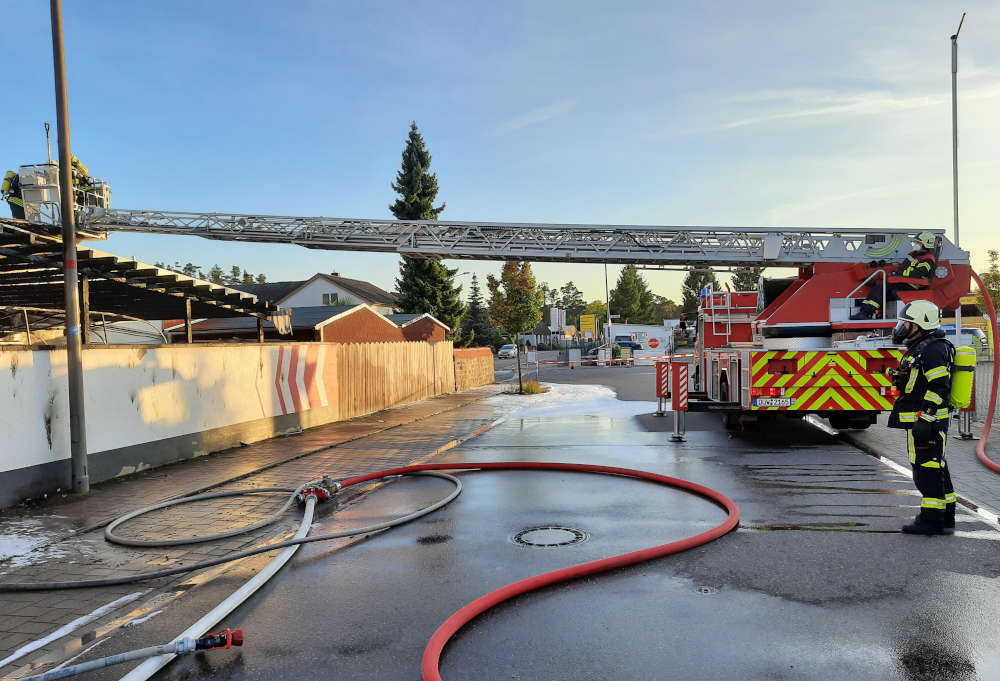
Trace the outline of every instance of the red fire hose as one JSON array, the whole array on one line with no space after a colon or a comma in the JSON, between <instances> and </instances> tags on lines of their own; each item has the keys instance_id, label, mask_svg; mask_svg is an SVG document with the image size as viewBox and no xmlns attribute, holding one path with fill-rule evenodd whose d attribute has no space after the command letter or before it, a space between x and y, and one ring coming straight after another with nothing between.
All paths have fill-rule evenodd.
<instances>
[{"instance_id":1,"label":"red fire hose","mask_svg":"<svg viewBox=\"0 0 1000 681\"><path fill-rule=\"evenodd\" d=\"M998 388L998 378L1000 378L1000 359L997 355L996 349L998 341L998 325L995 307L987 288L978 274L972 270L972 275L983 294L988 310L992 331L992 340L994 348L994 354L992 384L992 392L984 426L977 448L977 457L983 464L995 472L1000 473L1000 465L988 458L985 453L985 448L990 431L996 405Z\"/></svg>"},{"instance_id":2,"label":"red fire hose","mask_svg":"<svg viewBox=\"0 0 1000 681\"><path fill-rule=\"evenodd\" d=\"M430 470L478 469L485 470L561 470L616 475L651 481L692 492L717 504L727 511L728 517L718 526L694 536L660 545L598 560L584 563L533 576L508 585L482 596L463 607L448 618L431 637L424 651L421 668L423 681L442 681L439 671L439 661L442 650L453 635L468 622L491 607L519 595L546 586L684 551L705 544L735 529L739 521L739 510L728 497L707 487L685 480L638 470L604 466L562 463L524 462L491 462L487 463L454 463L417 465L385 470L341 481L344 487L391 475Z\"/></svg>"}]
</instances>

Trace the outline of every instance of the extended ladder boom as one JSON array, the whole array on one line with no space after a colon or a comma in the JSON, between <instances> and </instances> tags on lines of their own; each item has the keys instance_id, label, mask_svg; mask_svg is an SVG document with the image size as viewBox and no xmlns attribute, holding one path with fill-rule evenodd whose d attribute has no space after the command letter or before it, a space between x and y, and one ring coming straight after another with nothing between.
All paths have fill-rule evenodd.
<instances>
[{"instance_id":1,"label":"extended ladder boom","mask_svg":"<svg viewBox=\"0 0 1000 681\"><path fill-rule=\"evenodd\" d=\"M702 266L744 263L771 266L797 266L820 262L856 262L877 259L898 260L910 252L910 240L917 230L883 229L598 225L440 221L415 221L130 210L113 209L86 219L87 228L126 232L190 235L213 239L297 244L308 248L396 253L414 257L492 260L512 260ZM969 255L945 239L940 257L956 263L969 263ZM943 236L943 230L927 230Z\"/></svg>"}]
</instances>

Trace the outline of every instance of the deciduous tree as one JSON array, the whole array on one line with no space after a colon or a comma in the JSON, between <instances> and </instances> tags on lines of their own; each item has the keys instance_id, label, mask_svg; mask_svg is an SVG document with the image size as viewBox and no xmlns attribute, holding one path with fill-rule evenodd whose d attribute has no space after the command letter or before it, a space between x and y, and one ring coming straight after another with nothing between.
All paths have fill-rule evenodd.
<instances>
[{"instance_id":1,"label":"deciduous tree","mask_svg":"<svg viewBox=\"0 0 1000 681\"><path fill-rule=\"evenodd\" d=\"M758 282L761 275L765 268L761 267L747 266L738 266L733 268L731 278L732 287L734 291L756 291L758 288Z\"/></svg>"},{"instance_id":2,"label":"deciduous tree","mask_svg":"<svg viewBox=\"0 0 1000 681\"><path fill-rule=\"evenodd\" d=\"M559 306L565 309L566 313L566 324L579 328L579 317L586 305L586 302L581 291L576 287L572 281L569 281L560 288Z\"/></svg>"},{"instance_id":3,"label":"deciduous tree","mask_svg":"<svg viewBox=\"0 0 1000 681\"><path fill-rule=\"evenodd\" d=\"M510 334L515 335L533 331L541 320L542 294L537 288L530 264L526 262L507 261L504 265L499 279L489 274L487 281L489 292L488 315L491 323ZM519 386L523 391L523 383L521 375L521 357L518 353L518 370Z\"/></svg>"}]
</instances>

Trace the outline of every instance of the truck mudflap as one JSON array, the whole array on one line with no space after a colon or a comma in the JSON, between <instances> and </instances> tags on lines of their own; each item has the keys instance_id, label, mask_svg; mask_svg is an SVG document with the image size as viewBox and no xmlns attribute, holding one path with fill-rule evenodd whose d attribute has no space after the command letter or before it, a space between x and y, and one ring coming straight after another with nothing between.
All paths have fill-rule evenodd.
<instances>
[{"instance_id":1,"label":"truck mudflap","mask_svg":"<svg viewBox=\"0 0 1000 681\"><path fill-rule=\"evenodd\" d=\"M751 351L750 411L835 411L874 412L890 410L897 394L885 370L897 367L903 353L897 349L876 349L860 350L839 349L789 350Z\"/></svg>"}]
</instances>

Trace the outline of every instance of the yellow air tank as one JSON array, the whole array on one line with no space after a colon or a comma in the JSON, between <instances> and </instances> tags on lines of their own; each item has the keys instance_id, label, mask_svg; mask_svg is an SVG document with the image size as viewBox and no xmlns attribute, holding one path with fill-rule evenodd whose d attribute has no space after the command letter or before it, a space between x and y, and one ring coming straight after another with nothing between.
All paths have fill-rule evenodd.
<instances>
[{"instance_id":1,"label":"yellow air tank","mask_svg":"<svg viewBox=\"0 0 1000 681\"><path fill-rule=\"evenodd\" d=\"M951 388L949 403L952 408L961 409L967 408L971 402L976 362L976 353L974 349L968 346L961 346L956 348L956 353L951 378Z\"/></svg>"}]
</instances>

